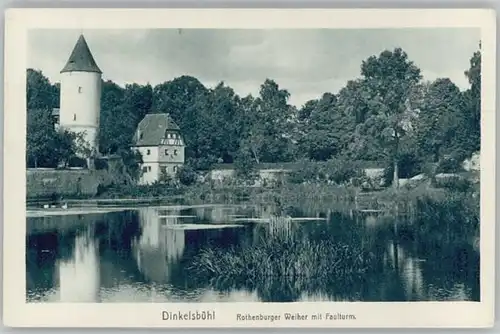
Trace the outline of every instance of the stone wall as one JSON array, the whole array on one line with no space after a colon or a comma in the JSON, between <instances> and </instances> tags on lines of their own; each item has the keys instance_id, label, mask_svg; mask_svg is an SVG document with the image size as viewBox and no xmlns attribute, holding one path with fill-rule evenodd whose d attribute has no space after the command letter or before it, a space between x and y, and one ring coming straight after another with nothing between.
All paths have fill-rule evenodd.
<instances>
[{"instance_id":1,"label":"stone wall","mask_svg":"<svg viewBox=\"0 0 500 334\"><path fill-rule=\"evenodd\" d=\"M85 169L64 170L44 169L28 169L26 173L26 183L27 199L59 197L91 197L96 195L98 190L99 185L105 186L112 182L112 178L107 170L95 170L93 171Z\"/></svg>"}]
</instances>

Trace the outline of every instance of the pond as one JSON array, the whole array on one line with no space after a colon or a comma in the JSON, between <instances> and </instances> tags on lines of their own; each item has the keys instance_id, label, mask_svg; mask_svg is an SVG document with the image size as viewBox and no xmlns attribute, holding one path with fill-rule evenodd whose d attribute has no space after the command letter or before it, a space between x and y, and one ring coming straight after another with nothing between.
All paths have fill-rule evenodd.
<instances>
[{"instance_id":1,"label":"pond","mask_svg":"<svg viewBox=\"0 0 500 334\"><path fill-rule=\"evenodd\" d=\"M166 206L101 210L68 210L63 214L30 213L27 219L26 254L26 292L28 302L273 302L330 301L478 301L480 296L479 281L479 251L477 238L472 231L464 231L460 215L448 222L442 222L427 216L424 220L410 222L401 217L397 219L384 216L376 212L335 211L311 212L305 209L291 208L284 219L275 219L277 212L274 206L238 205L201 205L197 206ZM330 271L334 264L350 266L349 260L333 254L325 239L347 251L358 250L370 260L360 262L365 267L362 276L347 270ZM262 260L255 255L271 258L264 252L278 250L273 253L275 267L298 264L287 260L292 257L323 268L296 267L294 276L273 274L275 270L258 268ZM221 272L198 276L200 265L215 266L220 257L226 258ZM285 246L269 244L275 231L285 235ZM245 269L267 275L250 277L244 274ZM293 248L294 243L307 246ZM301 270L312 274L301 276ZM240 275L228 275L239 270ZM256 261L255 265L244 261Z\"/></svg>"}]
</instances>

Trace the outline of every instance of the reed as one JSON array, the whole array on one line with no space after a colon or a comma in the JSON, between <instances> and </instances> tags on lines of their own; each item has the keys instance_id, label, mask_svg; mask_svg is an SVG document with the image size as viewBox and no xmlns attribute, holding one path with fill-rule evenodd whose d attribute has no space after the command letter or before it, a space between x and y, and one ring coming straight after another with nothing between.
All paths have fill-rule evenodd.
<instances>
[{"instance_id":1,"label":"reed","mask_svg":"<svg viewBox=\"0 0 500 334\"><path fill-rule=\"evenodd\" d=\"M360 248L349 244L332 240L328 238L320 241L312 241L300 234L292 226L292 222L284 217L278 217L271 220L267 233L257 244L249 247L240 247L222 250L211 248L203 249L194 259L189 269L195 276L205 281L210 281L214 285L219 287L229 283L234 284L245 282L259 286L274 283L285 284L318 284L326 286L341 281L343 285L361 280L370 266L371 257Z\"/></svg>"}]
</instances>

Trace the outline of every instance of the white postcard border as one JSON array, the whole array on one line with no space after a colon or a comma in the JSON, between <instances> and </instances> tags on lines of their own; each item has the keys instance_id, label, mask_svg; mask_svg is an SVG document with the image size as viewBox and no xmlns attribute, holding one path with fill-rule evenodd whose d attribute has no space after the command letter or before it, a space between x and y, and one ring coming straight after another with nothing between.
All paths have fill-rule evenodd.
<instances>
[{"instance_id":1,"label":"white postcard border","mask_svg":"<svg viewBox=\"0 0 500 334\"><path fill-rule=\"evenodd\" d=\"M495 130L496 19L494 10L479 9L222 9L11 9L6 12L5 50L4 121L4 319L5 325L19 327L279 327L493 327L494 316L495 248ZM138 304L121 303L83 304L27 304L25 296L25 232L26 228L25 203L26 84L27 30L47 28L56 29L125 29L161 28L246 28L250 29L273 28L392 28L413 27L417 28L460 27L480 28L482 45L481 190L481 267L481 302L375 302L338 303L332 302L284 303ZM354 314L357 320L317 321L237 321L236 314L280 314L282 319L284 312L310 314ZM170 321L162 319L162 312L215 311L215 320Z\"/></svg>"}]
</instances>

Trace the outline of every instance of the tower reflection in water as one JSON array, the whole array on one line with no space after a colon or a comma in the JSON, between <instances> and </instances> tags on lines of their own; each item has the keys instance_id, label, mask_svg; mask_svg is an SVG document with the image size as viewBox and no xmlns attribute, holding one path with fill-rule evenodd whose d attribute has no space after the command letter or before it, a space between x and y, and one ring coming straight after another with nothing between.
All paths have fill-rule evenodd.
<instances>
[{"instance_id":1,"label":"tower reflection in water","mask_svg":"<svg viewBox=\"0 0 500 334\"><path fill-rule=\"evenodd\" d=\"M99 268L99 262L97 246L91 232L88 231L81 235L77 235L75 239L74 256L69 260L59 260L58 264L59 278L59 293L61 302L99 302L100 277Z\"/></svg>"},{"instance_id":2,"label":"tower reflection in water","mask_svg":"<svg viewBox=\"0 0 500 334\"><path fill-rule=\"evenodd\" d=\"M182 256L185 248L185 234L184 230L171 228L179 223L179 217L180 213L178 210L172 211L162 212L155 208L143 208L139 213L140 224L142 232L140 237L133 241L133 253L139 270L144 276L149 281L160 284L169 282L170 274L172 266L178 262Z\"/></svg>"}]
</instances>

